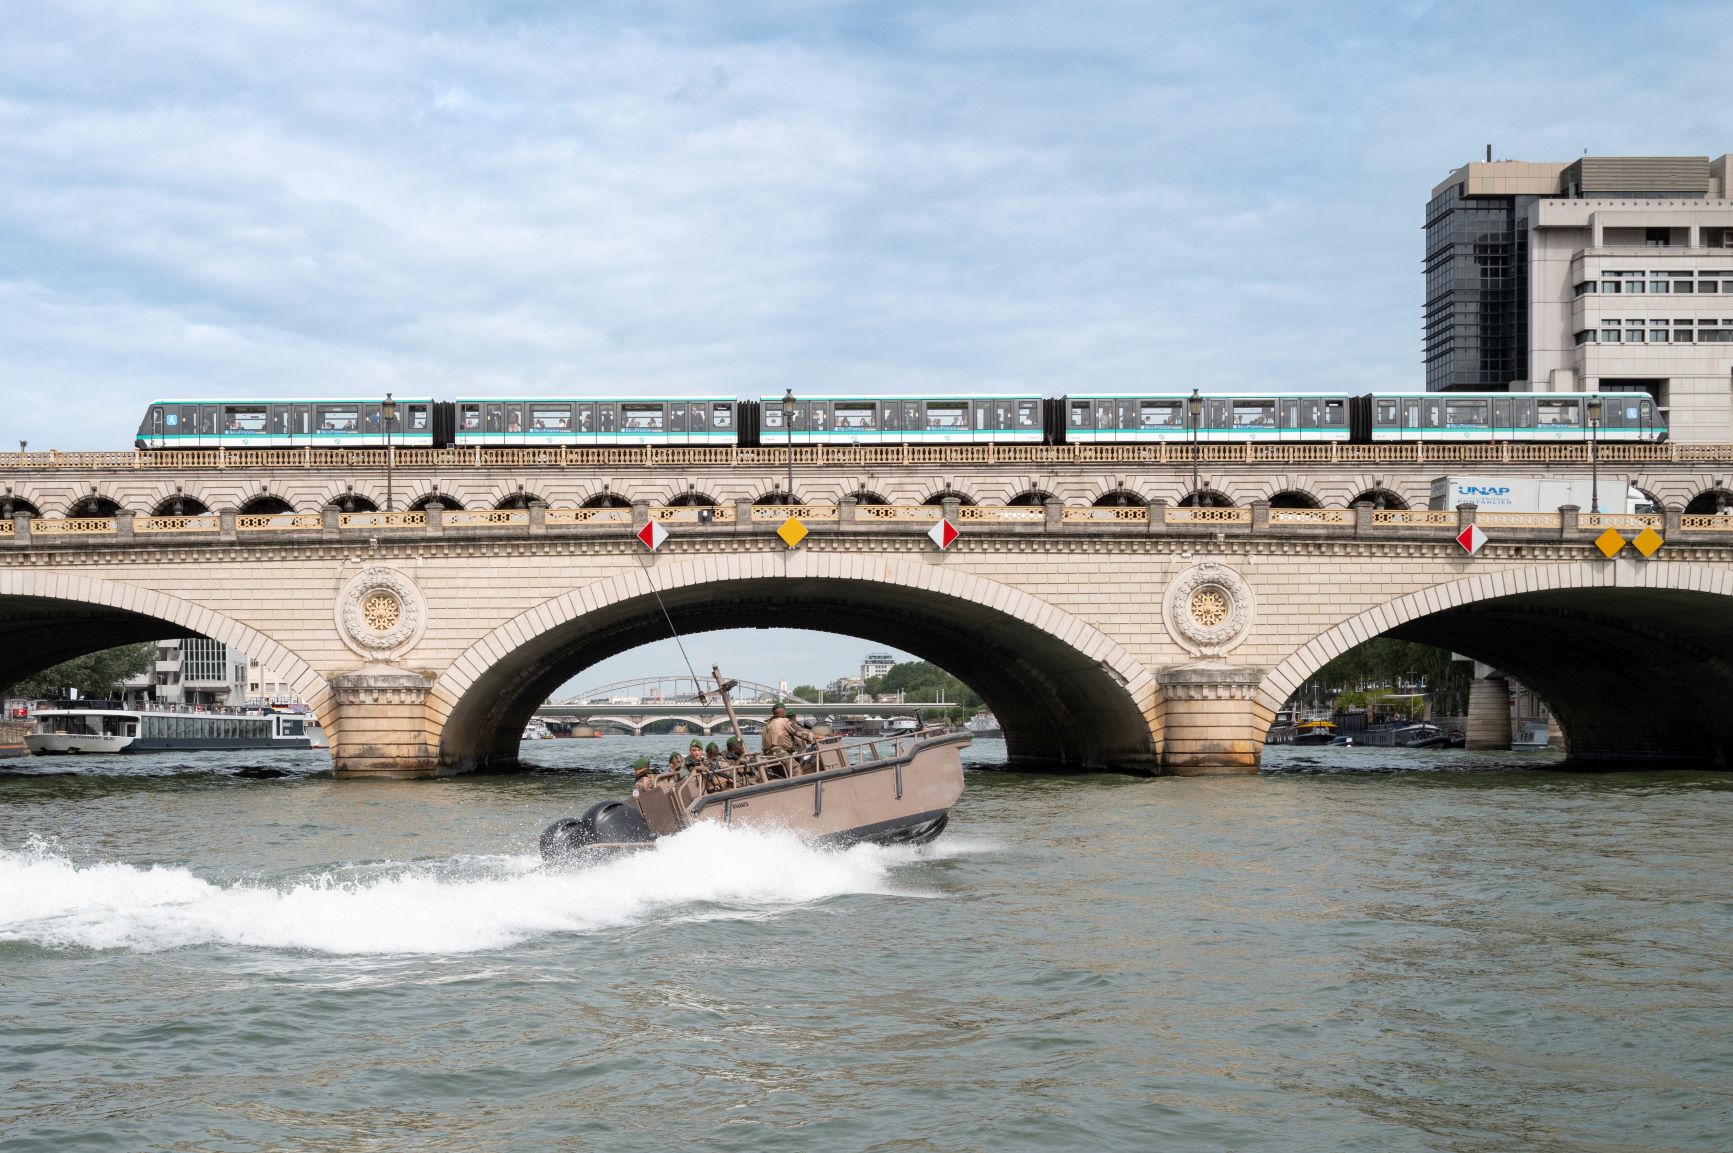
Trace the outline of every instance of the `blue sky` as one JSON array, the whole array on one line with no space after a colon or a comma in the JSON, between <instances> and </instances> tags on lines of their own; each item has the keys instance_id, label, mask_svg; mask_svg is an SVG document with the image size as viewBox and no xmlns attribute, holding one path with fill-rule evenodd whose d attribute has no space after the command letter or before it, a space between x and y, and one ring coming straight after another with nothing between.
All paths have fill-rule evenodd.
<instances>
[{"instance_id":1,"label":"blue sky","mask_svg":"<svg viewBox=\"0 0 1733 1153\"><path fill-rule=\"evenodd\" d=\"M419 0L292 4L230 0L0 1L0 441L66 448L124 447L150 396L584 391L761 393L909 389L1420 387L1421 211L1431 185L1491 142L1498 157L1558 159L1593 153L1718 154L1733 147L1726 108L1733 30L1725 4L1139 3L498 3Z\"/></svg>"}]
</instances>

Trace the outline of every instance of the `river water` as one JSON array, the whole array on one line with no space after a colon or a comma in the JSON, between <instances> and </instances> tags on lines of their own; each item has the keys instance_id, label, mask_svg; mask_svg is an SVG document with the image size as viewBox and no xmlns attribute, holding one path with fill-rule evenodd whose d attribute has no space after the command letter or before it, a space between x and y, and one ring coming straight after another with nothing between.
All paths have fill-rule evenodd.
<instances>
[{"instance_id":1,"label":"river water","mask_svg":"<svg viewBox=\"0 0 1733 1153\"><path fill-rule=\"evenodd\" d=\"M676 738L602 738L526 745L535 772L428 782L336 782L318 754L213 754L0 763L0 1150L75 1150L1239 1150L1666 1151L1733 1149L1733 774L1550 772L1547 757L1380 750L1272 750L1265 774L1238 778L1063 777L989 771L1004 745L981 740L952 830L927 849L812 850L784 836L700 828L632 858L577 871L543 871L533 849L542 826L627 787L622 765L641 752L665 757Z\"/></svg>"}]
</instances>

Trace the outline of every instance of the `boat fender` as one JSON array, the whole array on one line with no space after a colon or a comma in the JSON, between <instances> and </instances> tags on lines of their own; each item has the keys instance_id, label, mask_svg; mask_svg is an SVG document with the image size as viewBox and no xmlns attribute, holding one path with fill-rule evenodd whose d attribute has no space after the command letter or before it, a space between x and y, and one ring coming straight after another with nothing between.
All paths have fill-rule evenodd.
<instances>
[{"instance_id":1,"label":"boat fender","mask_svg":"<svg viewBox=\"0 0 1733 1153\"><path fill-rule=\"evenodd\" d=\"M655 838L637 809L622 801L605 801L593 806L581 817L560 819L545 829L540 838L540 849L544 860L551 861L561 859L592 845L643 842L649 842Z\"/></svg>"}]
</instances>

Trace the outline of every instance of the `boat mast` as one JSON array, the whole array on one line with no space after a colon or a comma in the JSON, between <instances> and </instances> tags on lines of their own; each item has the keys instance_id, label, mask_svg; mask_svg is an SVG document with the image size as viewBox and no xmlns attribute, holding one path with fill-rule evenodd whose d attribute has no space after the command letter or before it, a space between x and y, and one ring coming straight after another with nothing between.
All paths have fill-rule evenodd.
<instances>
[{"instance_id":1,"label":"boat mast","mask_svg":"<svg viewBox=\"0 0 1733 1153\"><path fill-rule=\"evenodd\" d=\"M717 692L721 699L727 713L730 722L731 730L736 736L741 736L739 725L730 699L728 695L729 690L737 685L737 681L724 681L717 665L713 664L712 674L718 686ZM708 697L709 693L705 692L703 696Z\"/></svg>"}]
</instances>

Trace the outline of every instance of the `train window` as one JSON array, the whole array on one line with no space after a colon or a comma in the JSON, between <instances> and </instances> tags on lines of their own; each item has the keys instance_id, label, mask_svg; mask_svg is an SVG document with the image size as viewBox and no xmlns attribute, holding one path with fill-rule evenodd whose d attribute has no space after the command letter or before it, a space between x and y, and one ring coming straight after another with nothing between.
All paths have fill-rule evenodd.
<instances>
[{"instance_id":1,"label":"train window","mask_svg":"<svg viewBox=\"0 0 1733 1153\"><path fill-rule=\"evenodd\" d=\"M988 427L991 405L991 401L974 401L971 406L974 414L974 428L978 431L983 431Z\"/></svg>"},{"instance_id":2,"label":"train window","mask_svg":"<svg viewBox=\"0 0 1733 1153\"><path fill-rule=\"evenodd\" d=\"M1579 425L1579 403L1576 399L1564 400L1536 399L1537 427L1575 427Z\"/></svg>"},{"instance_id":3,"label":"train window","mask_svg":"<svg viewBox=\"0 0 1733 1153\"><path fill-rule=\"evenodd\" d=\"M1182 401L1174 400L1161 401L1151 400L1139 401L1140 409L1138 426L1143 429L1155 430L1162 429L1180 428L1184 426L1183 409Z\"/></svg>"},{"instance_id":4,"label":"train window","mask_svg":"<svg viewBox=\"0 0 1733 1153\"><path fill-rule=\"evenodd\" d=\"M1321 414L1314 418L1319 427L1345 427L1347 423L1347 404L1345 400L1339 399L1326 399L1322 405Z\"/></svg>"},{"instance_id":5,"label":"train window","mask_svg":"<svg viewBox=\"0 0 1733 1153\"><path fill-rule=\"evenodd\" d=\"M773 401L764 402L761 409L763 426L767 429L781 429L783 425L783 419L780 405Z\"/></svg>"},{"instance_id":6,"label":"train window","mask_svg":"<svg viewBox=\"0 0 1733 1153\"><path fill-rule=\"evenodd\" d=\"M1018 400L1017 405L1017 427L1027 429L1039 428L1039 409L1038 402L1031 400Z\"/></svg>"},{"instance_id":7,"label":"train window","mask_svg":"<svg viewBox=\"0 0 1733 1153\"><path fill-rule=\"evenodd\" d=\"M731 404L725 403L715 403L710 406L711 418L710 425L716 429L730 429L733 424L733 408Z\"/></svg>"},{"instance_id":8,"label":"train window","mask_svg":"<svg viewBox=\"0 0 1733 1153\"><path fill-rule=\"evenodd\" d=\"M480 431L482 422L481 409L479 405L461 405L460 428L464 431Z\"/></svg>"},{"instance_id":9,"label":"train window","mask_svg":"<svg viewBox=\"0 0 1733 1153\"><path fill-rule=\"evenodd\" d=\"M598 431L607 434L616 433L618 426L618 406L613 403L602 403L597 406Z\"/></svg>"},{"instance_id":10,"label":"train window","mask_svg":"<svg viewBox=\"0 0 1733 1153\"><path fill-rule=\"evenodd\" d=\"M803 431L809 426L806 419L808 402L801 402L797 401L789 415L788 419L789 429L796 432Z\"/></svg>"},{"instance_id":11,"label":"train window","mask_svg":"<svg viewBox=\"0 0 1733 1153\"><path fill-rule=\"evenodd\" d=\"M826 432L830 426L829 420L830 414L830 402L810 401L809 426L815 433L821 434Z\"/></svg>"},{"instance_id":12,"label":"train window","mask_svg":"<svg viewBox=\"0 0 1733 1153\"><path fill-rule=\"evenodd\" d=\"M588 403L578 403L573 406L574 410L573 430L582 433L589 433L594 431L594 421L595 405Z\"/></svg>"},{"instance_id":13,"label":"train window","mask_svg":"<svg viewBox=\"0 0 1733 1153\"><path fill-rule=\"evenodd\" d=\"M993 416L992 427L997 430L1008 430L1013 428L1012 412L1013 408L1012 403L1009 399L998 399L993 402Z\"/></svg>"},{"instance_id":14,"label":"train window","mask_svg":"<svg viewBox=\"0 0 1733 1153\"><path fill-rule=\"evenodd\" d=\"M1138 428L1137 402L1133 399L1120 399L1114 403L1114 427L1121 430L1132 430Z\"/></svg>"},{"instance_id":15,"label":"train window","mask_svg":"<svg viewBox=\"0 0 1733 1153\"><path fill-rule=\"evenodd\" d=\"M263 404L254 406L225 406L223 428L224 433L262 433L267 431L267 408Z\"/></svg>"},{"instance_id":16,"label":"train window","mask_svg":"<svg viewBox=\"0 0 1733 1153\"><path fill-rule=\"evenodd\" d=\"M353 406L318 406L316 410L319 432L357 432L359 421L358 409Z\"/></svg>"},{"instance_id":17,"label":"train window","mask_svg":"<svg viewBox=\"0 0 1733 1153\"><path fill-rule=\"evenodd\" d=\"M1234 428L1274 428L1276 424L1276 403L1272 400L1233 400L1232 405L1232 424Z\"/></svg>"},{"instance_id":18,"label":"train window","mask_svg":"<svg viewBox=\"0 0 1733 1153\"><path fill-rule=\"evenodd\" d=\"M427 405L409 405L407 409L407 420L404 426L411 431L426 431L429 426L429 411Z\"/></svg>"},{"instance_id":19,"label":"train window","mask_svg":"<svg viewBox=\"0 0 1733 1153\"><path fill-rule=\"evenodd\" d=\"M917 431L925 428L921 402L917 401L902 401L901 405L902 413L902 429L909 431Z\"/></svg>"},{"instance_id":20,"label":"train window","mask_svg":"<svg viewBox=\"0 0 1733 1153\"><path fill-rule=\"evenodd\" d=\"M1374 422L1379 427L1398 427L1400 423L1400 407L1398 401L1391 399L1380 399L1376 401Z\"/></svg>"},{"instance_id":21,"label":"train window","mask_svg":"<svg viewBox=\"0 0 1733 1153\"><path fill-rule=\"evenodd\" d=\"M571 424L570 405L550 406L537 405L530 408L530 428L534 431L568 431Z\"/></svg>"},{"instance_id":22,"label":"train window","mask_svg":"<svg viewBox=\"0 0 1733 1153\"><path fill-rule=\"evenodd\" d=\"M927 401L926 406L926 427L928 431L966 431L969 427L968 405L967 401Z\"/></svg>"},{"instance_id":23,"label":"train window","mask_svg":"<svg viewBox=\"0 0 1733 1153\"><path fill-rule=\"evenodd\" d=\"M506 405L506 432L516 434L525 432L528 427L526 420L526 406L520 403L514 403Z\"/></svg>"},{"instance_id":24,"label":"train window","mask_svg":"<svg viewBox=\"0 0 1733 1153\"><path fill-rule=\"evenodd\" d=\"M1106 399L1094 401L1093 411L1094 419L1094 427L1100 430L1114 429L1114 410L1113 401Z\"/></svg>"},{"instance_id":25,"label":"train window","mask_svg":"<svg viewBox=\"0 0 1733 1153\"><path fill-rule=\"evenodd\" d=\"M1071 401L1068 419L1068 427L1075 429L1094 429L1091 406L1088 401Z\"/></svg>"},{"instance_id":26,"label":"train window","mask_svg":"<svg viewBox=\"0 0 1733 1153\"><path fill-rule=\"evenodd\" d=\"M683 402L674 402L669 405L669 421L667 431L674 433L686 433L690 431L689 418L689 406Z\"/></svg>"},{"instance_id":27,"label":"train window","mask_svg":"<svg viewBox=\"0 0 1733 1153\"><path fill-rule=\"evenodd\" d=\"M865 432L875 431L877 427L877 405L870 401L838 401L834 405L835 428L838 433Z\"/></svg>"},{"instance_id":28,"label":"train window","mask_svg":"<svg viewBox=\"0 0 1733 1153\"><path fill-rule=\"evenodd\" d=\"M503 433L505 425L504 410L503 405L490 403L483 406L483 415L484 431L491 434Z\"/></svg>"},{"instance_id":29,"label":"train window","mask_svg":"<svg viewBox=\"0 0 1733 1153\"><path fill-rule=\"evenodd\" d=\"M1489 401L1483 399L1475 400L1446 401L1445 405L1444 422L1446 428L1486 428L1489 424Z\"/></svg>"},{"instance_id":30,"label":"train window","mask_svg":"<svg viewBox=\"0 0 1733 1153\"><path fill-rule=\"evenodd\" d=\"M280 435L287 435L290 430L290 424L291 406L285 405L270 405L271 418L270 425L271 431Z\"/></svg>"},{"instance_id":31,"label":"train window","mask_svg":"<svg viewBox=\"0 0 1733 1153\"><path fill-rule=\"evenodd\" d=\"M665 412L663 404L622 403L620 406L621 414L622 431L656 433L664 432Z\"/></svg>"},{"instance_id":32,"label":"train window","mask_svg":"<svg viewBox=\"0 0 1733 1153\"><path fill-rule=\"evenodd\" d=\"M896 431L902 429L901 410L901 403L894 401L886 401L881 404L879 411L882 422L882 428L887 431Z\"/></svg>"}]
</instances>

